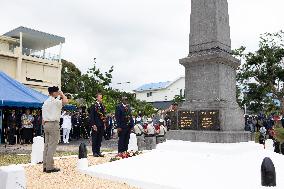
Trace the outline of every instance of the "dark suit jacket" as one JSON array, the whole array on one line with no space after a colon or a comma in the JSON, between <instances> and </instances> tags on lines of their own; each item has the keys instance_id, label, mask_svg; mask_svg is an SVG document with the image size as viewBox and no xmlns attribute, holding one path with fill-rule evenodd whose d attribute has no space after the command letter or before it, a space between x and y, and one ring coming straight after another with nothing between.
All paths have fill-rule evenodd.
<instances>
[{"instance_id":1,"label":"dark suit jacket","mask_svg":"<svg viewBox=\"0 0 284 189\"><path fill-rule=\"evenodd\" d=\"M107 116L106 121L106 127L108 128L112 128L113 126L113 124L112 117Z\"/></svg>"},{"instance_id":2,"label":"dark suit jacket","mask_svg":"<svg viewBox=\"0 0 284 189\"><path fill-rule=\"evenodd\" d=\"M102 112L105 117L105 109L103 105L103 104L98 105L96 102L91 108L90 115L90 126L96 125L99 129L100 126L100 128L104 128L104 120L102 119L101 118L100 114L97 112Z\"/></svg>"},{"instance_id":3,"label":"dark suit jacket","mask_svg":"<svg viewBox=\"0 0 284 189\"><path fill-rule=\"evenodd\" d=\"M108 117L108 126L113 127L113 121L112 117Z\"/></svg>"},{"instance_id":4,"label":"dark suit jacket","mask_svg":"<svg viewBox=\"0 0 284 189\"><path fill-rule=\"evenodd\" d=\"M9 114L7 125L9 125L7 126L11 128L15 127L19 127L18 122L17 116L15 114L14 116L10 115Z\"/></svg>"},{"instance_id":5,"label":"dark suit jacket","mask_svg":"<svg viewBox=\"0 0 284 189\"><path fill-rule=\"evenodd\" d=\"M80 116L81 115L77 116L73 115L71 118L72 126L76 126L77 127L82 125L82 120Z\"/></svg>"},{"instance_id":6,"label":"dark suit jacket","mask_svg":"<svg viewBox=\"0 0 284 189\"><path fill-rule=\"evenodd\" d=\"M39 115L35 116L33 123L34 128L40 128L42 124L42 116L37 116Z\"/></svg>"},{"instance_id":7,"label":"dark suit jacket","mask_svg":"<svg viewBox=\"0 0 284 189\"><path fill-rule=\"evenodd\" d=\"M134 126L134 122L131 114L131 110L130 107L127 106L127 108L124 107L123 104L119 104L116 109L115 116L117 124L117 127L120 128L133 128Z\"/></svg>"}]
</instances>

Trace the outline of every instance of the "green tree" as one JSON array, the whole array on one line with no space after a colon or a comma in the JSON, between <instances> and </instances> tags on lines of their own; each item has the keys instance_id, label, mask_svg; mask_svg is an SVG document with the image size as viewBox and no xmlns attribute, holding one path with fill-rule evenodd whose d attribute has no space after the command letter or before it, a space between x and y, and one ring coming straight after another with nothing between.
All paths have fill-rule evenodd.
<instances>
[{"instance_id":1,"label":"green tree","mask_svg":"<svg viewBox=\"0 0 284 189\"><path fill-rule=\"evenodd\" d=\"M111 88L110 85L112 78L113 66L107 72L103 73L97 67L96 61L94 61L93 67L88 70L86 74L81 74L80 70L72 63L67 61L63 60L62 77L62 91L73 94L74 99L70 102L73 104L78 106L78 103L74 100L79 99L83 99L85 106L90 107L96 100L96 93L103 93L103 102L105 106L108 113L114 113L116 107L120 102L122 97L125 96L128 98L129 103L133 109L133 114L136 115L140 112L144 115L148 116L156 113L156 109L151 104L144 101L140 101L135 98L134 94L119 91Z\"/></svg>"},{"instance_id":2,"label":"green tree","mask_svg":"<svg viewBox=\"0 0 284 189\"><path fill-rule=\"evenodd\" d=\"M66 93L74 94L78 94L79 90L80 83L81 77L81 72L73 63L62 59L62 63L61 78L61 87L63 92Z\"/></svg>"},{"instance_id":3,"label":"green tree","mask_svg":"<svg viewBox=\"0 0 284 189\"><path fill-rule=\"evenodd\" d=\"M185 100L184 96L178 95L176 95L173 100L174 103L176 103L180 104L185 101Z\"/></svg>"},{"instance_id":4,"label":"green tree","mask_svg":"<svg viewBox=\"0 0 284 189\"><path fill-rule=\"evenodd\" d=\"M106 111L110 113L114 113L115 111L116 106L119 104L122 97L122 93L116 90L112 89L107 89L103 97L103 102L106 108Z\"/></svg>"},{"instance_id":5,"label":"green tree","mask_svg":"<svg viewBox=\"0 0 284 189\"><path fill-rule=\"evenodd\" d=\"M157 109L155 109L155 108L152 104L145 101L136 100L132 102L132 105L134 109L134 115L138 115L140 112L142 115L149 116L153 114L157 113Z\"/></svg>"},{"instance_id":6,"label":"green tree","mask_svg":"<svg viewBox=\"0 0 284 189\"><path fill-rule=\"evenodd\" d=\"M237 76L237 87L245 92L244 98L241 104L246 104L248 108L256 112L263 111L269 112L277 110L274 99L281 101L280 109L284 113L284 90L283 86L284 78L284 67L283 63L284 51L284 32L282 31L276 33L266 33L261 36L259 44L259 49L254 52L245 53L245 47L241 47L233 52L236 56L241 58L244 62L241 67L238 71Z\"/></svg>"},{"instance_id":7,"label":"green tree","mask_svg":"<svg viewBox=\"0 0 284 189\"><path fill-rule=\"evenodd\" d=\"M91 107L89 106L94 103L96 98L95 98L97 93L104 93L109 89L109 85L111 82L113 69L113 65L107 72L103 73L97 68L96 61L94 61L94 63L93 67L88 70L87 73L82 75L81 78L79 86L79 90L78 94L75 98L81 98L85 99L87 107Z\"/></svg>"}]
</instances>

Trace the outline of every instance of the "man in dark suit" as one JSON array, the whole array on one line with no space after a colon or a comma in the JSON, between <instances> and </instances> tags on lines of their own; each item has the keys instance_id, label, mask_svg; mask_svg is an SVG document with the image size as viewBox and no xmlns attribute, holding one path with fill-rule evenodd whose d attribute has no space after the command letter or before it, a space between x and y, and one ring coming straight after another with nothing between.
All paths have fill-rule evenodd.
<instances>
[{"instance_id":1,"label":"man in dark suit","mask_svg":"<svg viewBox=\"0 0 284 189\"><path fill-rule=\"evenodd\" d=\"M80 138L80 129L82 124L82 120L80 115L79 112L76 112L72 117L71 119L73 131L73 138L77 140Z\"/></svg>"},{"instance_id":2,"label":"man in dark suit","mask_svg":"<svg viewBox=\"0 0 284 189\"><path fill-rule=\"evenodd\" d=\"M38 109L37 114L34 119L33 123L35 136L42 136L42 115L41 110L40 112Z\"/></svg>"},{"instance_id":3,"label":"man in dark suit","mask_svg":"<svg viewBox=\"0 0 284 189\"><path fill-rule=\"evenodd\" d=\"M119 139L118 144L118 152L119 154L127 151L128 149L128 147L131 129L134 127L134 122L132 118L131 111L131 110L127 102L127 97L123 97L122 99L122 103L118 105L116 109L115 116L117 123L117 130Z\"/></svg>"},{"instance_id":4,"label":"man in dark suit","mask_svg":"<svg viewBox=\"0 0 284 189\"><path fill-rule=\"evenodd\" d=\"M105 134L104 136L105 140L110 140L112 136L112 134L113 122L112 117L111 114L107 115L107 119L106 126Z\"/></svg>"},{"instance_id":5,"label":"man in dark suit","mask_svg":"<svg viewBox=\"0 0 284 189\"><path fill-rule=\"evenodd\" d=\"M17 118L15 112L15 110L12 110L12 113L13 114L9 115L7 124L8 126L8 131L9 135L8 136L8 140L10 145L14 145L16 141L15 142L15 137L17 129Z\"/></svg>"},{"instance_id":6,"label":"man in dark suit","mask_svg":"<svg viewBox=\"0 0 284 189\"><path fill-rule=\"evenodd\" d=\"M96 96L97 101L95 103L91 108L90 115L90 124L92 128L92 149L94 157L102 157L105 156L101 154L100 150L103 134L104 136L105 124L106 119L105 114L105 109L102 103L102 94L98 93Z\"/></svg>"}]
</instances>

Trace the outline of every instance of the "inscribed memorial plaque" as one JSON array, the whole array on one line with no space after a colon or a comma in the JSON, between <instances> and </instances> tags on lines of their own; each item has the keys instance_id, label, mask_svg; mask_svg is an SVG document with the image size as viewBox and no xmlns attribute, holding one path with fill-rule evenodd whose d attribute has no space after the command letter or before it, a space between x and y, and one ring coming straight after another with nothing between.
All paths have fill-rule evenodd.
<instances>
[{"instance_id":1,"label":"inscribed memorial plaque","mask_svg":"<svg viewBox=\"0 0 284 189\"><path fill-rule=\"evenodd\" d=\"M197 112L195 111L179 111L178 114L179 128L184 130L188 129L195 130L197 129Z\"/></svg>"},{"instance_id":2,"label":"inscribed memorial plaque","mask_svg":"<svg viewBox=\"0 0 284 189\"><path fill-rule=\"evenodd\" d=\"M219 113L219 111L217 110L202 110L198 112L198 124L199 130L220 130Z\"/></svg>"}]
</instances>

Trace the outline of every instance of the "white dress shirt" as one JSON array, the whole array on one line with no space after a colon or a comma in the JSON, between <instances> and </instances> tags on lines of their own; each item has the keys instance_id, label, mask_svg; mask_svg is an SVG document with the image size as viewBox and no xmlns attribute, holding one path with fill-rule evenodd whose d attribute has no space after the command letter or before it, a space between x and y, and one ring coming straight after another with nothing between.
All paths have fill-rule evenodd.
<instances>
[{"instance_id":1,"label":"white dress shirt","mask_svg":"<svg viewBox=\"0 0 284 189\"><path fill-rule=\"evenodd\" d=\"M69 115L64 115L63 117L62 115L63 121L62 126L60 127L65 128L71 130L72 123L71 122L71 116Z\"/></svg>"},{"instance_id":2,"label":"white dress shirt","mask_svg":"<svg viewBox=\"0 0 284 189\"><path fill-rule=\"evenodd\" d=\"M158 135L160 136L164 136L166 134L167 130L164 125L160 125L160 131Z\"/></svg>"},{"instance_id":3,"label":"white dress shirt","mask_svg":"<svg viewBox=\"0 0 284 189\"><path fill-rule=\"evenodd\" d=\"M144 131L142 130L144 130L141 124L137 124L134 126L134 130L135 134L141 135L141 133L142 135Z\"/></svg>"},{"instance_id":4,"label":"white dress shirt","mask_svg":"<svg viewBox=\"0 0 284 189\"><path fill-rule=\"evenodd\" d=\"M55 98L50 96L44 103L42 107L42 117L44 121L60 121L62 105L62 101L58 98Z\"/></svg>"},{"instance_id":5,"label":"white dress shirt","mask_svg":"<svg viewBox=\"0 0 284 189\"><path fill-rule=\"evenodd\" d=\"M152 135L155 134L155 128L153 124L154 123L151 123L147 125L147 133L148 135Z\"/></svg>"}]
</instances>

